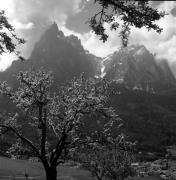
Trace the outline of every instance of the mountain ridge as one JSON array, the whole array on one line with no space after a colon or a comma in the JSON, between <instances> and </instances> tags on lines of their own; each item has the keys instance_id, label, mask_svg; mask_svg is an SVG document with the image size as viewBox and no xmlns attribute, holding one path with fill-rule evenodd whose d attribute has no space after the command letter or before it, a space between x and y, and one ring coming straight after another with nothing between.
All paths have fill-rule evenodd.
<instances>
[{"instance_id":1,"label":"mountain ridge","mask_svg":"<svg viewBox=\"0 0 176 180\"><path fill-rule=\"evenodd\" d=\"M116 81L124 82L128 88L135 88L139 89L155 91L159 91L166 86L164 90L167 88L170 88L175 87L176 81L175 77L170 69L168 64L167 61L162 60L160 63L157 62L153 54L152 54L142 45L135 45L122 49L113 53L113 54L108 57L104 59L103 63L104 65L104 69L103 74L105 78Z\"/></svg>"},{"instance_id":2,"label":"mountain ridge","mask_svg":"<svg viewBox=\"0 0 176 180\"><path fill-rule=\"evenodd\" d=\"M63 32L59 30L57 24L53 23L46 31L41 37L39 41L35 45L29 59L24 62L19 61L14 61L11 66L7 68L5 72L0 72L0 80L6 80L13 84L14 78L19 70L37 69L41 67L41 66L45 69L51 71L57 76L55 79L58 84L63 83L70 80L75 76L79 76L83 71L85 76L94 76L99 72L98 68L100 68L99 65L100 58L88 53L83 47L80 40L76 36L72 35L66 37ZM13 81L11 79L13 75Z\"/></svg>"}]
</instances>

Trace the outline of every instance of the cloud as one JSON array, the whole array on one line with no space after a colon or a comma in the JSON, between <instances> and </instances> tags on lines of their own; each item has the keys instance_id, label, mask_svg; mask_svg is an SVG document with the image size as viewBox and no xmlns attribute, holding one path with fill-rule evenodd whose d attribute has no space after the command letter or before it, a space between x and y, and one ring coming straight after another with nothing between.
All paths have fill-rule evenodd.
<instances>
[{"instance_id":1,"label":"cloud","mask_svg":"<svg viewBox=\"0 0 176 180\"><path fill-rule=\"evenodd\" d=\"M16 56L12 54L6 53L8 54L4 54L3 57L0 58L0 71L2 71L6 69L8 67L9 67L10 64L15 60L16 60Z\"/></svg>"},{"instance_id":2,"label":"cloud","mask_svg":"<svg viewBox=\"0 0 176 180\"><path fill-rule=\"evenodd\" d=\"M26 23L19 22L18 20L14 19L12 22L14 28L20 30L29 30L33 28L34 26L34 24L32 22Z\"/></svg>"},{"instance_id":3,"label":"cloud","mask_svg":"<svg viewBox=\"0 0 176 180\"><path fill-rule=\"evenodd\" d=\"M106 32L109 36L108 40L107 40L104 44L102 40L100 40L100 37L99 37L92 32L92 31L83 35L81 38L82 43L85 49L89 50L90 52L91 53L96 55L97 56L101 57L105 57L110 54L119 49L121 45L121 41L118 34L120 32L116 31L112 31L109 29L109 25L105 24L106 30L107 28Z\"/></svg>"},{"instance_id":4,"label":"cloud","mask_svg":"<svg viewBox=\"0 0 176 180\"><path fill-rule=\"evenodd\" d=\"M64 25L61 29L64 33L67 36L73 34L77 36L80 39L83 46L85 50L87 50L91 53L99 57L101 57L103 58L117 50L121 47L121 40L119 36L119 30L115 31L111 31L110 29L110 25L106 23L104 25L106 29L106 32L109 36L108 40L107 40L104 44L102 40L100 40L100 37L96 35L95 34L93 31L90 31L86 33L79 33L69 29L65 26Z\"/></svg>"},{"instance_id":5,"label":"cloud","mask_svg":"<svg viewBox=\"0 0 176 180\"><path fill-rule=\"evenodd\" d=\"M176 18L170 14L158 22L159 26L163 28L163 32L160 34L155 33L157 32L152 31L148 32L147 30L143 28L141 29L137 29L133 28L132 31L130 38L130 43L133 44L142 44L146 46L152 53L155 53L158 60L163 59L167 59L169 63L172 70L174 71L176 70L172 69L172 65L176 63L176 48L175 50L176 44Z\"/></svg>"},{"instance_id":6,"label":"cloud","mask_svg":"<svg viewBox=\"0 0 176 180\"><path fill-rule=\"evenodd\" d=\"M163 1L163 3L158 3L160 4L156 7L161 11L164 11L168 13L170 13L173 8L176 7L176 2L174 1Z\"/></svg>"}]
</instances>

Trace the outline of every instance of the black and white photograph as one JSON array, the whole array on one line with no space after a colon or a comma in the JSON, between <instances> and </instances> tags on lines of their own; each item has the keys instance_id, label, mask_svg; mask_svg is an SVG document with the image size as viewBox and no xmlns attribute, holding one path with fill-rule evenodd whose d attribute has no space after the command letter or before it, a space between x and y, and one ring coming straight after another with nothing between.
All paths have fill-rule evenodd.
<instances>
[{"instance_id":1,"label":"black and white photograph","mask_svg":"<svg viewBox=\"0 0 176 180\"><path fill-rule=\"evenodd\" d=\"M0 0L0 180L132 180L176 180L176 1L122 0Z\"/></svg>"}]
</instances>

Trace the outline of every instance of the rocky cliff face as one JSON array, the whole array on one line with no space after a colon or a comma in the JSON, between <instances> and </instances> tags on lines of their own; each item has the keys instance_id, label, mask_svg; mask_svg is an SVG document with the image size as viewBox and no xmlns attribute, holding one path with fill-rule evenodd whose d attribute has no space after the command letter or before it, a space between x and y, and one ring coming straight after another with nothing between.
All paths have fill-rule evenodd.
<instances>
[{"instance_id":1,"label":"rocky cliff face","mask_svg":"<svg viewBox=\"0 0 176 180\"><path fill-rule=\"evenodd\" d=\"M13 62L12 66L8 68L5 72L0 72L0 79L9 81L13 86L14 82L15 76L20 70L37 69L43 67L44 69L52 71L55 77L55 82L58 84L63 83L70 80L75 76L80 76L81 73L84 73L85 76L93 76L97 74L99 70L99 64L100 58L90 54L84 50L80 40L76 36L72 35L68 37L64 36L63 32L59 30L55 22L43 35L39 41L35 44L34 48L30 57L26 62L22 62L18 61Z\"/></svg>"},{"instance_id":2,"label":"rocky cliff face","mask_svg":"<svg viewBox=\"0 0 176 180\"><path fill-rule=\"evenodd\" d=\"M125 83L127 87L134 89L139 89L147 91L152 91L154 92L171 88L175 86L175 79L166 61L161 61L163 62L157 63L154 56L143 46L134 46L134 45L129 47L124 50L120 50L116 52L110 56L104 59L104 72L103 72L106 78L117 81L123 82Z\"/></svg>"}]
</instances>

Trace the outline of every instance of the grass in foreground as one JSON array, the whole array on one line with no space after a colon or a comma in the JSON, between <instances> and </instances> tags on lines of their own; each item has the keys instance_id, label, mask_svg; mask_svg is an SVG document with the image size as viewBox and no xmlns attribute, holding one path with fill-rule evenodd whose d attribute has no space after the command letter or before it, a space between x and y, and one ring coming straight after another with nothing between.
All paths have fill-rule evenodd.
<instances>
[{"instance_id":1,"label":"grass in foreground","mask_svg":"<svg viewBox=\"0 0 176 180\"><path fill-rule=\"evenodd\" d=\"M25 160L13 160L8 158L2 157L0 157L0 180L4 180L11 179L19 180L26 179L24 174L28 174L30 178L31 177L36 177L36 179L43 180L45 179L45 173L41 163L36 162L32 162ZM58 167L58 179L61 180L94 180L96 179L92 178L89 172L84 170L80 170L80 169L68 166L62 166Z\"/></svg>"},{"instance_id":2,"label":"grass in foreground","mask_svg":"<svg viewBox=\"0 0 176 180\"><path fill-rule=\"evenodd\" d=\"M26 177L25 179L25 173L29 175L29 177L34 177L36 178L32 178L36 180L45 180L45 173L41 163L28 161L29 160L13 160L8 158L2 157L0 157L0 180L9 180L11 179L16 180L20 180L27 179ZM58 169L58 180L96 180L96 178L92 178L89 172L84 170L79 169L74 167L68 166L59 166ZM127 180L159 180L159 177L151 176L149 177L142 178L138 177L130 178ZM29 179L33 179L31 178L27 178Z\"/></svg>"}]
</instances>

